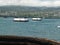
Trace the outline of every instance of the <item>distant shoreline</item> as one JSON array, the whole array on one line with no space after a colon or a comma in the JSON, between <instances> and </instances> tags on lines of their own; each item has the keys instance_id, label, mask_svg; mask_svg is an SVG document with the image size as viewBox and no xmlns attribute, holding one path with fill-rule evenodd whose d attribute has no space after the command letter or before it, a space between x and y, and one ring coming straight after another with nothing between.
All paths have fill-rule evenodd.
<instances>
[{"instance_id":1,"label":"distant shoreline","mask_svg":"<svg viewBox=\"0 0 60 45\"><path fill-rule=\"evenodd\" d=\"M16 18L40 18L38 17L21 17L9 16L0 16L0 17L7 18L11 18L9 17ZM60 19L60 18L43 18L46 19Z\"/></svg>"}]
</instances>

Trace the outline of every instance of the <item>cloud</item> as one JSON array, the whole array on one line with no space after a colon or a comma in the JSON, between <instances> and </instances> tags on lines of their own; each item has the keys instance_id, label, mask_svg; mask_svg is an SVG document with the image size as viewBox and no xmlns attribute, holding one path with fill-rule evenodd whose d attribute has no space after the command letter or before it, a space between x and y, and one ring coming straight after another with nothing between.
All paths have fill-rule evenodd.
<instances>
[{"instance_id":1,"label":"cloud","mask_svg":"<svg viewBox=\"0 0 60 45\"><path fill-rule=\"evenodd\" d=\"M20 0L0 0L0 5L18 5L18 4Z\"/></svg>"},{"instance_id":2,"label":"cloud","mask_svg":"<svg viewBox=\"0 0 60 45\"><path fill-rule=\"evenodd\" d=\"M48 6L46 7L55 6L60 6L60 1L58 0L48 0L50 1L46 0L27 0L23 1L25 0L21 0L20 4L23 5L34 6Z\"/></svg>"},{"instance_id":3,"label":"cloud","mask_svg":"<svg viewBox=\"0 0 60 45\"><path fill-rule=\"evenodd\" d=\"M60 6L60 0L0 0L0 6L9 5L15 5L28 6L48 6L46 7L55 6Z\"/></svg>"}]
</instances>

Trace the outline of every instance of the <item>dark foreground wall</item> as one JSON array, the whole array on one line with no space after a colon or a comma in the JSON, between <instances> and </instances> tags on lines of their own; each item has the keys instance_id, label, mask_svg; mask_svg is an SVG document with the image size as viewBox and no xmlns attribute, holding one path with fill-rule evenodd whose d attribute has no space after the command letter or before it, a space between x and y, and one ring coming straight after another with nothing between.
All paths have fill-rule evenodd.
<instances>
[{"instance_id":1,"label":"dark foreground wall","mask_svg":"<svg viewBox=\"0 0 60 45\"><path fill-rule=\"evenodd\" d=\"M21 37L15 36L0 36L0 45L6 45L4 44L9 45L60 45L60 43L55 41L46 39L40 38L27 37L25 37L19 36Z\"/></svg>"}]
</instances>

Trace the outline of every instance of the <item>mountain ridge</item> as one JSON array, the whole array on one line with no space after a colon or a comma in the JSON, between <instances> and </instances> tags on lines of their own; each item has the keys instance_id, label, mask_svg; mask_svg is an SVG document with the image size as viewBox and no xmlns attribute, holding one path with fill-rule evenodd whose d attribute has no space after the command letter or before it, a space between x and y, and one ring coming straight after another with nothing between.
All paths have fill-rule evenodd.
<instances>
[{"instance_id":1,"label":"mountain ridge","mask_svg":"<svg viewBox=\"0 0 60 45\"><path fill-rule=\"evenodd\" d=\"M0 6L0 10L5 10L16 11L37 11L48 10L60 10L60 7L35 7L23 6Z\"/></svg>"}]
</instances>

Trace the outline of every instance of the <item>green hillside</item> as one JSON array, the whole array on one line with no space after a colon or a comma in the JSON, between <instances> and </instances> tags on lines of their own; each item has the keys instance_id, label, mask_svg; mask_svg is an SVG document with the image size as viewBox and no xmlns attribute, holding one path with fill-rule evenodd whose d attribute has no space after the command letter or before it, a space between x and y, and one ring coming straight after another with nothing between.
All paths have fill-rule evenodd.
<instances>
[{"instance_id":1,"label":"green hillside","mask_svg":"<svg viewBox=\"0 0 60 45\"><path fill-rule=\"evenodd\" d=\"M60 18L60 7L32 7L20 6L0 6L0 17L30 17L28 18L33 17L39 17L52 18Z\"/></svg>"}]
</instances>

